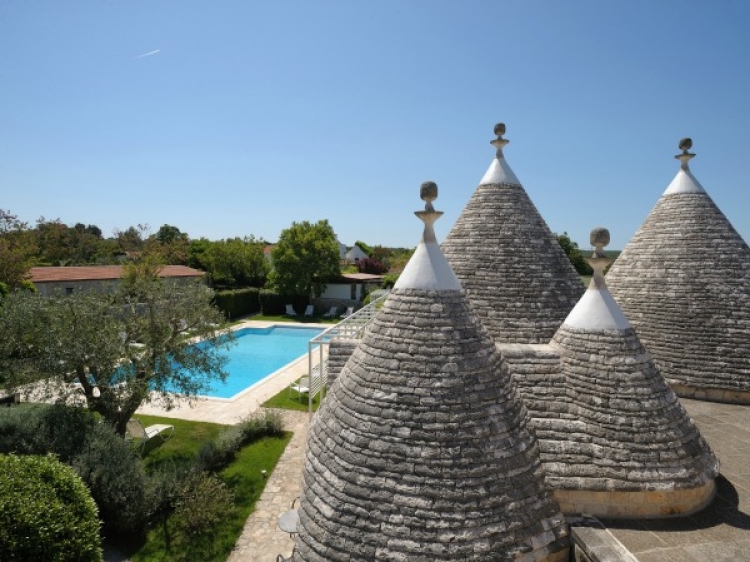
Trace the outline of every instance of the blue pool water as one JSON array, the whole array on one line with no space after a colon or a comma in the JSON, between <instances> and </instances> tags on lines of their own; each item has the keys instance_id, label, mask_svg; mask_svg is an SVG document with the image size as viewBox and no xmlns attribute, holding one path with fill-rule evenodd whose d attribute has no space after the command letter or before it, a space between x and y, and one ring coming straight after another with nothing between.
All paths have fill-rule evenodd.
<instances>
[{"instance_id":1,"label":"blue pool water","mask_svg":"<svg viewBox=\"0 0 750 562\"><path fill-rule=\"evenodd\" d=\"M206 395L214 397L229 398L255 384L287 364L307 353L309 340L322 332L320 328L286 327L277 326L269 328L244 328L234 332L236 344L224 352L230 357L225 368L229 375L224 383L216 382L212 384L214 390Z\"/></svg>"}]
</instances>

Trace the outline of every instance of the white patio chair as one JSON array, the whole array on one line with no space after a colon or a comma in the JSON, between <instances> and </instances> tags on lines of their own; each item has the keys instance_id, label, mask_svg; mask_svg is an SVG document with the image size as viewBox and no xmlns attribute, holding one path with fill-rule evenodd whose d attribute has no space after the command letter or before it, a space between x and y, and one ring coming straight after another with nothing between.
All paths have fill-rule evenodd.
<instances>
[{"instance_id":1,"label":"white patio chair","mask_svg":"<svg viewBox=\"0 0 750 562\"><path fill-rule=\"evenodd\" d=\"M296 316L297 314L294 310L292 305L291 304L287 304L286 306L286 310L285 315L288 316Z\"/></svg>"},{"instance_id":2,"label":"white patio chair","mask_svg":"<svg viewBox=\"0 0 750 562\"><path fill-rule=\"evenodd\" d=\"M291 399L292 391L296 391L298 394L301 403L303 394L309 393L310 389L310 384L309 377L301 377L298 381L291 383L289 387L289 396Z\"/></svg>"},{"instance_id":3,"label":"white patio chair","mask_svg":"<svg viewBox=\"0 0 750 562\"><path fill-rule=\"evenodd\" d=\"M127 422L126 431L127 436L132 440L139 440L138 445L139 449L143 450L148 442L154 438L161 436L163 442L172 437L174 430L174 426L167 424L155 424L144 428L141 422L136 418L132 418Z\"/></svg>"},{"instance_id":4,"label":"white patio chair","mask_svg":"<svg viewBox=\"0 0 750 562\"><path fill-rule=\"evenodd\" d=\"M337 314L338 310L338 306L332 306L329 312L324 314L323 315L324 318L334 318Z\"/></svg>"},{"instance_id":5,"label":"white patio chair","mask_svg":"<svg viewBox=\"0 0 750 562\"><path fill-rule=\"evenodd\" d=\"M340 316L341 319L346 318L350 316L354 313L354 310L351 306L347 308L345 313Z\"/></svg>"},{"instance_id":6,"label":"white patio chair","mask_svg":"<svg viewBox=\"0 0 750 562\"><path fill-rule=\"evenodd\" d=\"M304 312L304 316L311 317L314 315L314 306L311 304L307 306Z\"/></svg>"}]
</instances>

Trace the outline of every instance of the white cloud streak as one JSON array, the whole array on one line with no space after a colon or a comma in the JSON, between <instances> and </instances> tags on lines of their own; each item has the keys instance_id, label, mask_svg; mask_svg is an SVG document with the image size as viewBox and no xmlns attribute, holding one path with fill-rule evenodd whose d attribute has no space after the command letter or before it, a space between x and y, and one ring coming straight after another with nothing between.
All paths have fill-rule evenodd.
<instances>
[{"instance_id":1,"label":"white cloud streak","mask_svg":"<svg viewBox=\"0 0 750 562\"><path fill-rule=\"evenodd\" d=\"M140 55L134 58L138 59L155 55L159 53L161 49L157 49Z\"/></svg>"}]
</instances>

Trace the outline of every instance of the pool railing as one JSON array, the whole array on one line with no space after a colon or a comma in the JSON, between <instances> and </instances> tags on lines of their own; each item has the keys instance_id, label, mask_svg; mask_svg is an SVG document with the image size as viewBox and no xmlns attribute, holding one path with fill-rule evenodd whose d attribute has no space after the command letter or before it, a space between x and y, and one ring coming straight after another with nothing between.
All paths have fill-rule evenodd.
<instances>
[{"instance_id":1,"label":"pool railing","mask_svg":"<svg viewBox=\"0 0 750 562\"><path fill-rule=\"evenodd\" d=\"M309 382L308 405L311 419L313 412L312 408L314 397L325 389L328 372L328 347L331 339L361 339L365 335L367 328L374 318L378 310L386 300L389 294L388 292L350 315L344 318L337 324L325 330L310 340L308 344L309 374Z\"/></svg>"}]
</instances>

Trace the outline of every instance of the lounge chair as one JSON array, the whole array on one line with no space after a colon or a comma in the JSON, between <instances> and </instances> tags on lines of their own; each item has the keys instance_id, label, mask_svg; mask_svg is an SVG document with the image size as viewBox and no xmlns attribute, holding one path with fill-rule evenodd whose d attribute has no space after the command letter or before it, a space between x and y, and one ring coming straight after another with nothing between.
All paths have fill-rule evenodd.
<instances>
[{"instance_id":1,"label":"lounge chair","mask_svg":"<svg viewBox=\"0 0 750 562\"><path fill-rule=\"evenodd\" d=\"M342 318L346 318L350 316L354 313L354 311L353 307L349 307L345 310L347 311L339 317Z\"/></svg>"},{"instance_id":2,"label":"lounge chair","mask_svg":"<svg viewBox=\"0 0 750 562\"><path fill-rule=\"evenodd\" d=\"M301 403L303 394L309 393L310 389L309 381L309 377L301 377L298 381L291 383L289 389L289 396L291 397L292 391L296 391L298 394Z\"/></svg>"},{"instance_id":3,"label":"lounge chair","mask_svg":"<svg viewBox=\"0 0 750 562\"><path fill-rule=\"evenodd\" d=\"M337 316L338 308L337 306L332 306L329 312L324 314L323 315L324 318L333 318Z\"/></svg>"},{"instance_id":4,"label":"lounge chair","mask_svg":"<svg viewBox=\"0 0 750 562\"><path fill-rule=\"evenodd\" d=\"M286 306L286 310L285 315L288 316L296 316L297 314L294 310L292 305L291 304L287 304Z\"/></svg>"},{"instance_id":5,"label":"lounge chair","mask_svg":"<svg viewBox=\"0 0 750 562\"><path fill-rule=\"evenodd\" d=\"M172 435L174 431L174 426L166 424L155 424L145 428L137 418L131 418L127 423L126 431L128 438L135 440L139 440L138 445L142 451L148 442L157 436L161 436L162 442L168 440Z\"/></svg>"},{"instance_id":6,"label":"lounge chair","mask_svg":"<svg viewBox=\"0 0 750 562\"><path fill-rule=\"evenodd\" d=\"M304 312L304 316L311 317L314 315L314 306L311 304L307 306Z\"/></svg>"}]
</instances>

